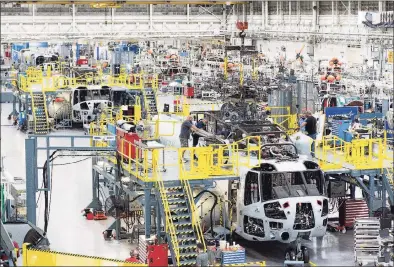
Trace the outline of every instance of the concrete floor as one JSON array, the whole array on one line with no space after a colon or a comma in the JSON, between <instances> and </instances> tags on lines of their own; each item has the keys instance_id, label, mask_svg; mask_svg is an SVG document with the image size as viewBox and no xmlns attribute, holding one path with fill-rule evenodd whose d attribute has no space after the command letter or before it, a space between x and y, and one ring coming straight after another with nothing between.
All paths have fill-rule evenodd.
<instances>
[{"instance_id":1,"label":"concrete floor","mask_svg":"<svg viewBox=\"0 0 394 267\"><path fill-rule=\"evenodd\" d=\"M55 166L53 170L53 177L52 200L48 234L52 249L58 251L111 258L123 260L127 257L130 250L135 246L123 241L105 241L101 233L111 224L113 220L101 221L87 221L82 215L81 210L91 201L91 160L86 160L76 164L61 166ZM311 262L319 266L329 265L334 266L353 266L353 235L350 230L346 234L338 233L329 233L323 238L305 241L305 245L310 248ZM1 104L1 155L5 156L4 166L13 176L25 178L25 159L24 140L27 136L18 130L6 119L12 108L12 104ZM242 241L239 243L247 249L247 261L260 261L265 260L268 266L283 264L284 251L287 245L276 242L270 242L254 243ZM38 226L43 227L43 197L41 197L37 209ZM52 135L83 135L82 130L58 130ZM60 164L80 160L81 158L64 157L56 159L55 164ZM174 137L177 139L179 128L178 126ZM39 162L43 162L44 156L39 156Z\"/></svg>"}]
</instances>

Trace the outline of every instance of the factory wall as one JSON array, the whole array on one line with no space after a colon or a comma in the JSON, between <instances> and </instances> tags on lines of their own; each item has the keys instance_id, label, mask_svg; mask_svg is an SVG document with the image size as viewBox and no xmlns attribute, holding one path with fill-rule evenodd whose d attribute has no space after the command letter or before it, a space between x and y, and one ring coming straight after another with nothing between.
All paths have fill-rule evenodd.
<instances>
[{"instance_id":1,"label":"factory wall","mask_svg":"<svg viewBox=\"0 0 394 267\"><path fill-rule=\"evenodd\" d=\"M329 60L333 57L341 58L344 61L353 64L362 64L364 59L368 54L364 53L370 49L370 45L363 45L359 47L349 46L341 43L337 44L327 43L320 43L315 45L314 52L314 60ZM256 44L258 49L267 55L271 57L280 53L285 55L287 59L295 58L297 52L301 49L305 42L294 42L275 40L258 40ZM307 46L305 46L303 54L306 60L308 60L307 52ZM282 47L286 47L286 52L284 53L280 51Z\"/></svg>"},{"instance_id":2,"label":"factory wall","mask_svg":"<svg viewBox=\"0 0 394 267\"><path fill-rule=\"evenodd\" d=\"M55 5L25 4L15 7L10 4L2 4L1 13L1 30L3 38L15 39L22 38L26 35L39 39L55 37L64 38L72 34L74 38L101 35L133 38L152 37L173 34L177 36L182 35L193 38L197 36L216 36L220 34L231 32L238 32L235 25L237 20L249 22L249 33L271 32L300 34L305 36L312 32L328 34L347 34L352 35L381 34L381 31L365 27L359 20L359 14L368 11L376 12L394 9L391 1L255 1L245 5L237 5L233 8L225 5L213 5L206 7L195 5L124 5L120 8L94 8L88 5ZM392 33L393 29L388 29L388 33ZM227 10L227 19L224 10ZM314 10L313 5L318 6Z\"/></svg>"}]
</instances>

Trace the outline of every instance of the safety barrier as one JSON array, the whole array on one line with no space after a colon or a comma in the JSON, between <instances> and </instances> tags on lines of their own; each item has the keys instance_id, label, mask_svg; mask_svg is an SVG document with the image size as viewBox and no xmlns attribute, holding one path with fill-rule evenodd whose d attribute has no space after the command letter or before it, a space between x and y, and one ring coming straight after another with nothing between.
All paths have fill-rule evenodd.
<instances>
[{"instance_id":1,"label":"safety barrier","mask_svg":"<svg viewBox=\"0 0 394 267\"><path fill-rule=\"evenodd\" d=\"M135 89L142 90L144 87L144 79L142 74L121 75L117 77L112 76L108 76L104 77L101 72L97 74L89 73L85 74L82 76L77 78L73 78L61 76L52 76L50 70L47 76L43 76L42 70L31 69L26 72L26 76L20 76L19 82L19 86L20 90L27 92L32 91L35 84L36 89L44 91L55 91L62 88L93 85L105 86L103 85L112 86L117 86L126 88L131 89ZM153 81L153 83L156 88L157 84Z\"/></svg>"},{"instance_id":2,"label":"safety barrier","mask_svg":"<svg viewBox=\"0 0 394 267\"><path fill-rule=\"evenodd\" d=\"M139 263L132 263L119 260L112 259L100 257L80 255L80 254L65 253L61 252L45 250L38 250L33 248L29 248L29 244L23 244L23 251L22 255L23 259L23 266L148 266L147 264Z\"/></svg>"},{"instance_id":3,"label":"safety barrier","mask_svg":"<svg viewBox=\"0 0 394 267\"><path fill-rule=\"evenodd\" d=\"M384 163L386 151L385 152L386 147L384 144L383 139L353 139L352 142L346 142L338 137L336 136L325 136L320 142L316 142L316 156L320 162L320 167L324 170L346 168L353 168L357 170L368 169L380 169L384 167L385 161Z\"/></svg>"},{"instance_id":4,"label":"safety barrier","mask_svg":"<svg viewBox=\"0 0 394 267\"><path fill-rule=\"evenodd\" d=\"M266 266L266 262L264 261L260 262L251 262L235 264L225 264L221 266L225 266L228 267L232 267L235 266L233 267L252 266Z\"/></svg>"},{"instance_id":5,"label":"safety barrier","mask_svg":"<svg viewBox=\"0 0 394 267\"><path fill-rule=\"evenodd\" d=\"M190 156L190 162L186 163L181 162L179 167L180 178L186 178L189 180L195 179L210 178L213 176L238 176L238 155L236 152L236 144L225 144L221 145L215 144L206 147L178 148L178 156L180 160L187 151ZM198 158L194 160L194 154Z\"/></svg>"},{"instance_id":6,"label":"safety barrier","mask_svg":"<svg viewBox=\"0 0 394 267\"><path fill-rule=\"evenodd\" d=\"M261 148L262 144L260 136L250 136L237 141L236 144L238 153L237 154L238 158L239 166L251 168L256 167L256 162L260 162L261 156Z\"/></svg>"},{"instance_id":7,"label":"safety barrier","mask_svg":"<svg viewBox=\"0 0 394 267\"><path fill-rule=\"evenodd\" d=\"M290 107L267 107L265 108L267 111L271 111L271 114L267 117L271 119L272 119L273 123L277 124L278 125L285 130L286 130L289 135L293 134L298 129L297 114L291 114L291 110ZM284 113L282 114L272 114L272 110L275 113Z\"/></svg>"},{"instance_id":8,"label":"safety barrier","mask_svg":"<svg viewBox=\"0 0 394 267\"><path fill-rule=\"evenodd\" d=\"M122 74L124 75L119 75L118 77L110 76L108 78L108 85L111 86L116 86L125 87L129 89L138 89L142 90L144 87L144 82L142 74L134 74L128 75Z\"/></svg>"},{"instance_id":9,"label":"safety barrier","mask_svg":"<svg viewBox=\"0 0 394 267\"><path fill-rule=\"evenodd\" d=\"M230 149L225 145L214 145L207 147L185 148L173 148L169 147L161 148L150 148L142 146L137 143L133 143L117 136L115 137L115 141L111 140L106 140L104 135L103 139L91 141L92 146L101 147L107 147L116 143L120 162L123 169L138 179L145 182L157 182L159 172L172 168L175 172L179 172L179 178L188 180L209 178L215 176L238 176L238 162L236 153L231 153L227 154L229 150L236 150L232 144ZM181 156L183 151L189 151L191 156L190 164L180 163ZM115 156L108 156L107 159L114 164L118 164ZM102 128L99 127L95 128L91 126L92 133L95 134L94 130ZM194 160L192 156L196 154L199 160ZM170 158L168 155L172 155Z\"/></svg>"}]
</instances>

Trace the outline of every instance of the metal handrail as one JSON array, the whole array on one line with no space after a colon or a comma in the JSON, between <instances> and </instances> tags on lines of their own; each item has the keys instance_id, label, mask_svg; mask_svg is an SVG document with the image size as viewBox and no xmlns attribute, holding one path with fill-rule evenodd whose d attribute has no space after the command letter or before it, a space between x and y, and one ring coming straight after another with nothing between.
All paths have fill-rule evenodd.
<instances>
[{"instance_id":1,"label":"metal handrail","mask_svg":"<svg viewBox=\"0 0 394 267\"><path fill-rule=\"evenodd\" d=\"M201 222L196 210L193 193L190 186L189 182L185 179L181 179L181 183L182 183L185 190L185 192L189 201L191 210L191 215L192 225L199 241L203 246L205 252L206 246L203 233L201 226Z\"/></svg>"}]
</instances>

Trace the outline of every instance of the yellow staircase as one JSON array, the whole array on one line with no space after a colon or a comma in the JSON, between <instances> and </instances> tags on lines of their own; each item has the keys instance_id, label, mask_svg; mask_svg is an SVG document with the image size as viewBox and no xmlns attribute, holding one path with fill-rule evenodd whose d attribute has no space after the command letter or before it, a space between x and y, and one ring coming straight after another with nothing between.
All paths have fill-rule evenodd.
<instances>
[{"instance_id":1,"label":"yellow staircase","mask_svg":"<svg viewBox=\"0 0 394 267\"><path fill-rule=\"evenodd\" d=\"M31 99L32 111L34 122L34 134L47 134L49 131L49 125L47 108L46 101L45 93L39 92L32 92L30 93Z\"/></svg>"},{"instance_id":2,"label":"yellow staircase","mask_svg":"<svg viewBox=\"0 0 394 267\"><path fill-rule=\"evenodd\" d=\"M163 181L159 179L157 183L157 189L159 192L160 197L159 201L161 205L161 212L165 219L165 230L170 249L172 256L174 266L195 266L197 254L197 241L205 245L198 215L195 210L193 194L188 181L182 181L182 186L165 186Z\"/></svg>"}]
</instances>

